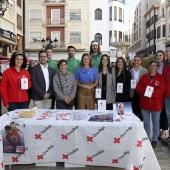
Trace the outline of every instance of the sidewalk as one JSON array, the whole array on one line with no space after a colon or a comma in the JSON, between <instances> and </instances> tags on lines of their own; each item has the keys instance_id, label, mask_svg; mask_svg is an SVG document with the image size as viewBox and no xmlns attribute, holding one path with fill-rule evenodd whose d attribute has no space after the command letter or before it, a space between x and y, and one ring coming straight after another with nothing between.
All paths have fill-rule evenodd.
<instances>
[{"instance_id":1,"label":"sidewalk","mask_svg":"<svg viewBox=\"0 0 170 170\"><path fill-rule=\"evenodd\" d=\"M63 169L72 170L104 170L124 170L120 168L106 167L93 167L89 166L84 168L64 168L64 164L62 163L57 163L56 167L37 167L33 164L27 165L13 165L11 166L11 170L65 170ZM158 160L159 164L161 168L161 170L170 170L170 149L163 144L159 141L157 146L154 150L156 156ZM3 107L2 110L2 114L7 112L6 108ZM5 170L10 170L9 166L5 166ZM33 103L29 104L32 105L32 104Z\"/></svg>"}]
</instances>

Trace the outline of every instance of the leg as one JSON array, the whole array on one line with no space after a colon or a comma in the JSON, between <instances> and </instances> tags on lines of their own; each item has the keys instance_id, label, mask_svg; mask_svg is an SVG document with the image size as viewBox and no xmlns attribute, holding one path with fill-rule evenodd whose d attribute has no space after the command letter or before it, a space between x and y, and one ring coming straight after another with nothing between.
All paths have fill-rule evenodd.
<instances>
[{"instance_id":1,"label":"leg","mask_svg":"<svg viewBox=\"0 0 170 170\"><path fill-rule=\"evenodd\" d=\"M113 110L113 105L114 104L110 103L106 105L106 110Z\"/></svg>"},{"instance_id":2,"label":"leg","mask_svg":"<svg viewBox=\"0 0 170 170\"><path fill-rule=\"evenodd\" d=\"M43 100L41 101L35 101L34 99L33 104L34 102L34 106L38 107L38 109L43 109Z\"/></svg>"},{"instance_id":3,"label":"leg","mask_svg":"<svg viewBox=\"0 0 170 170\"><path fill-rule=\"evenodd\" d=\"M44 99L43 102L43 109L51 109L52 103L52 99Z\"/></svg>"},{"instance_id":4,"label":"leg","mask_svg":"<svg viewBox=\"0 0 170 170\"><path fill-rule=\"evenodd\" d=\"M19 109L28 109L28 101L26 102L22 102L17 105L19 105Z\"/></svg>"},{"instance_id":5,"label":"leg","mask_svg":"<svg viewBox=\"0 0 170 170\"><path fill-rule=\"evenodd\" d=\"M56 96L54 94L52 97L52 104L51 109L54 109L56 98Z\"/></svg>"},{"instance_id":6,"label":"leg","mask_svg":"<svg viewBox=\"0 0 170 170\"><path fill-rule=\"evenodd\" d=\"M66 106L65 102L60 100L56 99L56 105L57 109L67 109Z\"/></svg>"},{"instance_id":7,"label":"leg","mask_svg":"<svg viewBox=\"0 0 170 170\"><path fill-rule=\"evenodd\" d=\"M142 116L144 121L144 128L149 138L150 138L150 112L147 110L141 109Z\"/></svg>"},{"instance_id":8,"label":"leg","mask_svg":"<svg viewBox=\"0 0 170 170\"><path fill-rule=\"evenodd\" d=\"M86 98L86 92L87 90L80 87L78 88L77 99L77 109L86 109L86 100L87 96Z\"/></svg>"},{"instance_id":9,"label":"leg","mask_svg":"<svg viewBox=\"0 0 170 170\"><path fill-rule=\"evenodd\" d=\"M8 111L12 111L18 109L19 109L18 103L14 102L10 102L9 105Z\"/></svg>"},{"instance_id":10,"label":"leg","mask_svg":"<svg viewBox=\"0 0 170 170\"><path fill-rule=\"evenodd\" d=\"M153 140L151 141L157 141L157 139L159 135L159 123L160 115L161 111L152 111L151 115L152 115L153 130Z\"/></svg>"},{"instance_id":11,"label":"leg","mask_svg":"<svg viewBox=\"0 0 170 170\"><path fill-rule=\"evenodd\" d=\"M170 135L170 98L164 98L165 109L166 111L168 123L169 129L169 137Z\"/></svg>"}]
</instances>

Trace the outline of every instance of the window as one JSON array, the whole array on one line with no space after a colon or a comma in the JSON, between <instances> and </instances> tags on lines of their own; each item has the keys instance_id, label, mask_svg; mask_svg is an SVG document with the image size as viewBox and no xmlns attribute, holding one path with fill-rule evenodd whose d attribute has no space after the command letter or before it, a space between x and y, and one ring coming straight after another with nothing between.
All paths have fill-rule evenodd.
<instances>
[{"instance_id":1,"label":"window","mask_svg":"<svg viewBox=\"0 0 170 170\"><path fill-rule=\"evenodd\" d=\"M33 20L41 20L41 10L30 10L29 14L30 20L30 21Z\"/></svg>"},{"instance_id":2,"label":"window","mask_svg":"<svg viewBox=\"0 0 170 170\"><path fill-rule=\"evenodd\" d=\"M21 16L17 14L17 28L20 30L22 30L22 17Z\"/></svg>"},{"instance_id":3,"label":"window","mask_svg":"<svg viewBox=\"0 0 170 170\"><path fill-rule=\"evenodd\" d=\"M96 33L98 34L95 34L94 40L98 42L99 45L102 45L102 35L100 33Z\"/></svg>"},{"instance_id":4,"label":"window","mask_svg":"<svg viewBox=\"0 0 170 170\"><path fill-rule=\"evenodd\" d=\"M36 43L41 42L41 32L30 32L30 43Z\"/></svg>"},{"instance_id":5,"label":"window","mask_svg":"<svg viewBox=\"0 0 170 170\"><path fill-rule=\"evenodd\" d=\"M51 37L52 41L56 38L58 40L58 44L60 44L60 31L51 31Z\"/></svg>"},{"instance_id":6,"label":"window","mask_svg":"<svg viewBox=\"0 0 170 170\"><path fill-rule=\"evenodd\" d=\"M109 7L109 21L112 21L112 7L113 6Z\"/></svg>"},{"instance_id":7,"label":"window","mask_svg":"<svg viewBox=\"0 0 170 170\"><path fill-rule=\"evenodd\" d=\"M74 32L70 33L70 42L75 43L80 43L81 41L81 33L79 32Z\"/></svg>"},{"instance_id":8,"label":"window","mask_svg":"<svg viewBox=\"0 0 170 170\"><path fill-rule=\"evenodd\" d=\"M170 10L169 12L169 19L170 17Z\"/></svg>"},{"instance_id":9,"label":"window","mask_svg":"<svg viewBox=\"0 0 170 170\"><path fill-rule=\"evenodd\" d=\"M13 0L9 0L8 3L8 8L12 10L13 12L14 10L14 4L15 4Z\"/></svg>"},{"instance_id":10,"label":"window","mask_svg":"<svg viewBox=\"0 0 170 170\"><path fill-rule=\"evenodd\" d=\"M122 8L119 8L119 22L122 22Z\"/></svg>"},{"instance_id":11,"label":"window","mask_svg":"<svg viewBox=\"0 0 170 170\"><path fill-rule=\"evenodd\" d=\"M164 8L162 8L162 16L164 19Z\"/></svg>"},{"instance_id":12,"label":"window","mask_svg":"<svg viewBox=\"0 0 170 170\"><path fill-rule=\"evenodd\" d=\"M17 7L18 5L21 9L21 0L17 0Z\"/></svg>"},{"instance_id":13,"label":"window","mask_svg":"<svg viewBox=\"0 0 170 170\"><path fill-rule=\"evenodd\" d=\"M158 40L161 36L161 29L160 25L157 29L157 38Z\"/></svg>"},{"instance_id":14,"label":"window","mask_svg":"<svg viewBox=\"0 0 170 170\"><path fill-rule=\"evenodd\" d=\"M118 31L114 30L114 42L117 42L117 32Z\"/></svg>"},{"instance_id":15,"label":"window","mask_svg":"<svg viewBox=\"0 0 170 170\"><path fill-rule=\"evenodd\" d=\"M112 41L112 31L109 31L109 45L111 45Z\"/></svg>"},{"instance_id":16,"label":"window","mask_svg":"<svg viewBox=\"0 0 170 170\"><path fill-rule=\"evenodd\" d=\"M161 26L163 27L162 30L162 37L166 37L166 29L165 25Z\"/></svg>"},{"instance_id":17,"label":"window","mask_svg":"<svg viewBox=\"0 0 170 170\"><path fill-rule=\"evenodd\" d=\"M170 34L170 23L169 25L169 36Z\"/></svg>"},{"instance_id":18,"label":"window","mask_svg":"<svg viewBox=\"0 0 170 170\"><path fill-rule=\"evenodd\" d=\"M114 6L114 21L117 21L117 6Z\"/></svg>"},{"instance_id":19,"label":"window","mask_svg":"<svg viewBox=\"0 0 170 170\"><path fill-rule=\"evenodd\" d=\"M119 31L119 42L122 41L122 33L123 32Z\"/></svg>"},{"instance_id":20,"label":"window","mask_svg":"<svg viewBox=\"0 0 170 170\"><path fill-rule=\"evenodd\" d=\"M102 10L100 9L96 9L95 12L95 20L102 20Z\"/></svg>"},{"instance_id":21,"label":"window","mask_svg":"<svg viewBox=\"0 0 170 170\"><path fill-rule=\"evenodd\" d=\"M70 20L81 20L81 10L80 9L78 10L70 10Z\"/></svg>"},{"instance_id":22,"label":"window","mask_svg":"<svg viewBox=\"0 0 170 170\"><path fill-rule=\"evenodd\" d=\"M60 9L51 9L51 23L53 24L61 22L60 21Z\"/></svg>"}]
</instances>

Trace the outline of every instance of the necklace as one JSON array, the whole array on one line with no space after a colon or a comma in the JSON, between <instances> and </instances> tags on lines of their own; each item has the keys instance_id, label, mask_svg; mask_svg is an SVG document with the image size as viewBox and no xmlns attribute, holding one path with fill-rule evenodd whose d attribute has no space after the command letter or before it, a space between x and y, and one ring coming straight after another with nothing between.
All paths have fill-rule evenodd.
<instances>
[{"instance_id":1,"label":"necklace","mask_svg":"<svg viewBox=\"0 0 170 170\"><path fill-rule=\"evenodd\" d=\"M86 69L83 68L83 73L85 74L89 74L90 72L90 68Z\"/></svg>"}]
</instances>

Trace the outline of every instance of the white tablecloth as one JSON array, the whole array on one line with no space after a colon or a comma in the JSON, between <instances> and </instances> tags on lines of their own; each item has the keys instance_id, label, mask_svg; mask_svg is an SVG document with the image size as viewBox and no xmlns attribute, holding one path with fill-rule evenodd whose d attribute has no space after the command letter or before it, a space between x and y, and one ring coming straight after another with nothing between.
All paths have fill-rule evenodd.
<instances>
[{"instance_id":1,"label":"white tablecloth","mask_svg":"<svg viewBox=\"0 0 170 170\"><path fill-rule=\"evenodd\" d=\"M4 153L4 160L5 164L25 164L34 163L57 162L64 162L83 165L111 166L124 168L128 170L160 170L160 168L148 138L143 127L143 123L133 115L132 118L126 119L119 119L112 122L90 122L86 120L82 120L76 121L67 119L71 112L93 114L94 111L80 110L82 111L68 110L39 110L38 114L34 118L28 119L19 118L15 111L0 117L4 124L5 121L14 121L20 124L24 123L24 137L26 149L25 154L18 154ZM56 116L58 113L64 114L66 120L56 120Z\"/></svg>"},{"instance_id":2,"label":"white tablecloth","mask_svg":"<svg viewBox=\"0 0 170 170\"><path fill-rule=\"evenodd\" d=\"M2 141L3 143L2 139L1 128L1 123L0 126L0 170L4 170L4 165L3 152L3 146ZM0 118L0 120L1 120L1 119Z\"/></svg>"}]
</instances>

